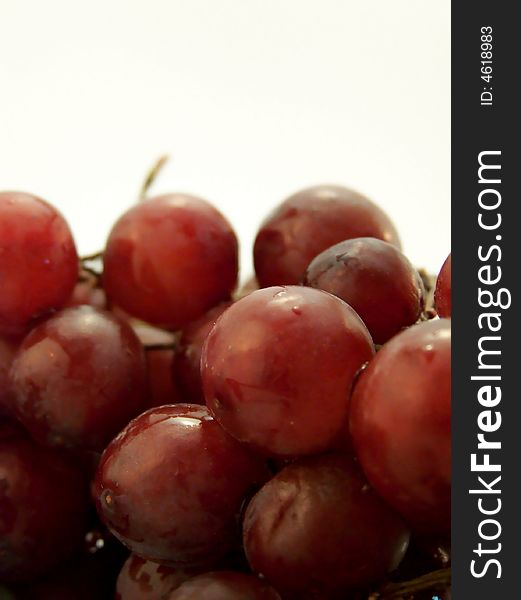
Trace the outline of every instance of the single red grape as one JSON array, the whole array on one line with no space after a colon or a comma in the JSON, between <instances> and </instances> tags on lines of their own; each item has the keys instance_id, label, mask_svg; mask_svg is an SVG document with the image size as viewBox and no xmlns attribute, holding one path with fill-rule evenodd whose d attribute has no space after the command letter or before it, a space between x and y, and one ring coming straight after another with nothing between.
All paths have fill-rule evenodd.
<instances>
[{"instance_id":1,"label":"single red grape","mask_svg":"<svg viewBox=\"0 0 521 600\"><path fill-rule=\"evenodd\" d=\"M103 284L110 301L134 316L153 324L160 325L170 329L180 328L201 315L219 302L228 298L235 287L238 269L238 247L236 237L229 223L214 207L205 201L191 196L178 194L158 197L144 201L127 211L115 224L110 234L104 256Z\"/></svg>"},{"instance_id":2,"label":"single red grape","mask_svg":"<svg viewBox=\"0 0 521 600\"><path fill-rule=\"evenodd\" d=\"M435 307L437 312L440 317L451 317L451 254L449 254L442 266L436 281L436 285L434 295Z\"/></svg>"},{"instance_id":3,"label":"single red grape","mask_svg":"<svg viewBox=\"0 0 521 600\"><path fill-rule=\"evenodd\" d=\"M375 343L383 344L400 330L415 323L419 318L424 307L424 286L419 273L402 253L393 245L375 238L357 238L341 242L327 249L313 259L306 272L303 284L332 293L348 303L361 317L368 329Z\"/></svg>"},{"instance_id":4,"label":"single red grape","mask_svg":"<svg viewBox=\"0 0 521 600\"><path fill-rule=\"evenodd\" d=\"M372 358L374 350L369 333L356 313L343 301L323 291L299 286L266 288L256 291L236 302L221 315L206 340L201 361L202 377L207 404L219 423L239 441L249 443L265 454L290 456L321 452L331 446L347 417L350 391L355 375L365 362Z\"/></svg>"},{"instance_id":5,"label":"single red grape","mask_svg":"<svg viewBox=\"0 0 521 600\"><path fill-rule=\"evenodd\" d=\"M399 237L389 217L376 205L364 196L344 187L327 185L322 185L303 190L289 197L270 214L262 225L255 240L254 251L255 270L260 287L300 283L307 267L315 256L332 245L347 239L362 237L375 237L389 242L400 248Z\"/></svg>"},{"instance_id":6,"label":"single red grape","mask_svg":"<svg viewBox=\"0 0 521 600\"><path fill-rule=\"evenodd\" d=\"M360 377L353 391L350 414L350 429L356 452L367 478L381 496L403 516L409 524L421 533L442 533L450 527L451 425L451 329L449 319L427 321L414 326L394 337L381 349Z\"/></svg>"},{"instance_id":7,"label":"single red grape","mask_svg":"<svg viewBox=\"0 0 521 600\"><path fill-rule=\"evenodd\" d=\"M168 567L142 558L132 553L125 563L118 577L116 591L116 600L165 600L168 593L192 577L202 572L200 568L192 567Z\"/></svg>"},{"instance_id":8,"label":"single red grape","mask_svg":"<svg viewBox=\"0 0 521 600\"><path fill-rule=\"evenodd\" d=\"M220 571L202 574L187 581L170 593L165 600L281 600L279 594L268 584L255 576L238 572L224 571Z\"/></svg>"},{"instance_id":9,"label":"single red grape","mask_svg":"<svg viewBox=\"0 0 521 600\"><path fill-rule=\"evenodd\" d=\"M12 404L15 415L37 440L47 445L78 447L91 450L101 450L142 408L145 395L145 361L142 345L129 325L108 312L98 310L90 306L81 306L63 310L33 329L22 343L12 364L10 376L13 399Z\"/></svg>"},{"instance_id":10,"label":"single red grape","mask_svg":"<svg viewBox=\"0 0 521 600\"><path fill-rule=\"evenodd\" d=\"M170 332L142 323L132 323L132 327L145 348L145 352L147 371L147 395L144 410L152 407L181 402L183 399L174 378L172 371L172 363L177 355L176 344L176 336Z\"/></svg>"},{"instance_id":11,"label":"single red grape","mask_svg":"<svg viewBox=\"0 0 521 600\"><path fill-rule=\"evenodd\" d=\"M225 554L236 541L236 519L244 499L250 491L264 482L268 475L264 463L252 455L223 430L204 407L197 405L179 404L150 409L131 422L111 443L104 452L98 469L94 492L99 514L117 538L140 556L170 565L203 563Z\"/></svg>"},{"instance_id":12,"label":"single red grape","mask_svg":"<svg viewBox=\"0 0 521 600\"><path fill-rule=\"evenodd\" d=\"M86 484L80 472L60 454L56 451L36 446L19 428L3 421L0 425L0 582L23 581L46 573L81 547L87 524L88 492Z\"/></svg>"},{"instance_id":13,"label":"single red grape","mask_svg":"<svg viewBox=\"0 0 521 600\"><path fill-rule=\"evenodd\" d=\"M0 334L15 335L24 332L33 320L64 305L71 293L78 277L78 259L73 238L67 223L59 212L46 202L34 196L18 192L0 192Z\"/></svg>"},{"instance_id":14,"label":"single red grape","mask_svg":"<svg viewBox=\"0 0 521 600\"><path fill-rule=\"evenodd\" d=\"M203 344L218 318L233 302L227 301L214 307L204 315L183 329L178 351L173 362L173 374L186 402L206 404L202 387L201 372L201 357Z\"/></svg>"},{"instance_id":15,"label":"single red grape","mask_svg":"<svg viewBox=\"0 0 521 600\"><path fill-rule=\"evenodd\" d=\"M284 468L257 493L247 508L244 521L244 544L247 557L253 570L264 575L268 581L288 599L344 598L347 591L376 583L399 565L408 546L409 532L402 520L370 487L351 459L340 454L330 454L298 460Z\"/></svg>"}]
</instances>

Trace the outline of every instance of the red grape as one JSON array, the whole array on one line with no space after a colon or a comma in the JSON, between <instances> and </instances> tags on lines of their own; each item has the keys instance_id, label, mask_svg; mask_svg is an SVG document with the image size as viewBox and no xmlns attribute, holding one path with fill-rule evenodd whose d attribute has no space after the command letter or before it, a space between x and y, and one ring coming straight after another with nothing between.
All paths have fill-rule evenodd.
<instances>
[{"instance_id":1,"label":"red grape","mask_svg":"<svg viewBox=\"0 0 521 600\"><path fill-rule=\"evenodd\" d=\"M125 563L118 577L116 593L116 600L164 600L168 593L193 576L201 573L201 568L179 567L175 568L163 566L159 564L142 558L132 553Z\"/></svg>"},{"instance_id":2,"label":"red grape","mask_svg":"<svg viewBox=\"0 0 521 600\"><path fill-rule=\"evenodd\" d=\"M219 302L228 298L236 284L238 268L238 251L237 240L229 223L215 208L205 201L191 196L178 194L157 197L140 203L132 208L117 221L110 234L104 256L103 284L110 301L131 314L150 323L173 329L179 328L201 315Z\"/></svg>"},{"instance_id":3,"label":"red grape","mask_svg":"<svg viewBox=\"0 0 521 600\"><path fill-rule=\"evenodd\" d=\"M451 317L451 254L449 254L442 267L437 278L434 296L436 310L440 317Z\"/></svg>"},{"instance_id":4,"label":"red grape","mask_svg":"<svg viewBox=\"0 0 521 600\"><path fill-rule=\"evenodd\" d=\"M142 346L129 325L108 312L97 310L89 305L63 310L33 329L22 343L12 364L10 376L13 395L13 412L35 438L46 445L78 447L99 451L139 412L144 402L145 366Z\"/></svg>"},{"instance_id":5,"label":"red grape","mask_svg":"<svg viewBox=\"0 0 521 600\"><path fill-rule=\"evenodd\" d=\"M369 486L350 458L340 455L331 454L299 460L287 466L262 488L248 505L244 521L244 544L247 557L253 570L264 575L286 598L302 599L307 598L344 598L346 591L376 583L399 565L407 549L409 532L399 516L381 500Z\"/></svg>"},{"instance_id":6,"label":"red grape","mask_svg":"<svg viewBox=\"0 0 521 600\"><path fill-rule=\"evenodd\" d=\"M304 284L332 293L348 303L361 317L368 329L375 343L383 344L404 327L414 324L419 318L424 307L424 286L419 273L395 246L375 238L356 238L342 242L327 249L313 259L306 272Z\"/></svg>"},{"instance_id":7,"label":"red grape","mask_svg":"<svg viewBox=\"0 0 521 600\"><path fill-rule=\"evenodd\" d=\"M16 192L0 192L0 280L2 287L0 298L0 334L16 335L25 331L31 321L65 304L72 291L78 276L78 259L74 242L68 226L61 214L53 207L39 198L28 194Z\"/></svg>"},{"instance_id":8,"label":"red grape","mask_svg":"<svg viewBox=\"0 0 521 600\"><path fill-rule=\"evenodd\" d=\"M332 245L347 239L362 237L374 237L390 242L400 248L399 237L390 219L380 208L365 197L349 189L338 186L324 185L305 189L289 197L270 214L261 226L256 238L254 248L254 260L256 274L261 287L300 283L307 266L316 255Z\"/></svg>"},{"instance_id":9,"label":"red grape","mask_svg":"<svg viewBox=\"0 0 521 600\"><path fill-rule=\"evenodd\" d=\"M182 398L173 376L172 369L172 363L178 353L175 349L176 336L170 332L153 327L143 323L135 323L131 325L143 345L150 347L146 349L147 383L147 396L144 409L169 404L180 402ZM165 346L164 350L160 346Z\"/></svg>"},{"instance_id":10,"label":"red grape","mask_svg":"<svg viewBox=\"0 0 521 600\"><path fill-rule=\"evenodd\" d=\"M203 574L192 578L170 593L165 600L281 600L279 594L268 584L255 576L237 572L224 571Z\"/></svg>"},{"instance_id":11,"label":"red grape","mask_svg":"<svg viewBox=\"0 0 521 600\"><path fill-rule=\"evenodd\" d=\"M81 547L87 524L87 487L80 472L60 454L53 450L38 447L18 428L4 421L0 426L0 581L22 581L44 574Z\"/></svg>"},{"instance_id":12,"label":"red grape","mask_svg":"<svg viewBox=\"0 0 521 600\"><path fill-rule=\"evenodd\" d=\"M203 563L226 553L236 540L236 517L247 494L267 478L266 466L223 431L204 406L179 404L150 409L130 423L109 445L102 456L95 483L95 497L99 514L116 536L134 552L146 558L167 564Z\"/></svg>"},{"instance_id":13,"label":"red grape","mask_svg":"<svg viewBox=\"0 0 521 600\"><path fill-rule=\"evenodd\" d=\"M186 401L193 403L205 404L201 375L201 357L203 344L219 316L230 306L232 302L223 302L210 310L201 317L184 328L182 334L178 351L173 364L174 377L180 388Z\"/></svg>"},{"instance_id":14,"label":"red grape","mask_svg":"<svg viewBox=\"0 0 521 600\"><path fill-rule=\"evenodd\" d=\"M392 506L418 531L425 533L445 532L450 526L451 416L451 335L450 320L443 319L423 322L397 335L384 346L361 375L354 389L350 413L350 428L356 452L366 476L380 495Z\"/></svg>"},{"instance_id":15,"label":"red grape","mask_svg":"<svg viewBox=\"0 0 521 600\"><path fill-rule=\"evenodd\" d=\"M357 371L373 356L374 350L369 333L358 316L346 303L323 291L299 286L266 288L256 291L238 301L223 313L208 336L203 351L201 366L205 397L210 410L225 429L241 442L249 443L267 455L296 455L317 453L326 449L332 444L347 418L350 389Z\"/></svg>"}]
</instances>

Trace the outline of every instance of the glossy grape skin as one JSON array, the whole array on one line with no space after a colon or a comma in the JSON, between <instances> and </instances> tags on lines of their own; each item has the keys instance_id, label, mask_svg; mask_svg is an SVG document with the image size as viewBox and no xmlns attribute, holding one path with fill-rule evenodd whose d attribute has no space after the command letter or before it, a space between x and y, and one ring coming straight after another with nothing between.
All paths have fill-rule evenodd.
<instances>
[{"instance_id":1,"label":"glossy grape skin","mask_svg":"<svg viewBox=\"0 0 521 600\"><path fill-rule=\"evenodd\" d=\"M17 192L0 192L0 280L1 284L0 305L0 335L16 335L24 332L33 320L64 305L70 295L78 277L78 259L74 242L69 227L60 213L53 207L39 198L28 194Z\"/></svg>"},{"instance_id":2,"label":"glossy grape skin","mask_svg":"<svg viewBox=\"0 0 521 600\"><path fill-rule=\"evenodd\" d=\"M449 319L426 321L414 326L396 336L381 349L358 380L351 399L350 430L356 452L367 478L380 495L403 516L406 521L419 533L443 533L450 527L451 427L451 332Z\"/></svg>"},{"instance_id":3,"label":"glossy grape skin","mask_svg":"<svg viewBox=\"0 0 521 600\"><path fill-rule=\"evenodd\" d=\"M174 378L172 371L172 363L177 355L176 344L176 336L170 332L142 323L132 323L132 327L145 348L147 379L147 391L145 404L142 410L167 404L172 404L186 400L182 397ZM165 349L160 349L160 346L165 346Z\"/></svg>"},{"instance_id":4,"label":"glossy grape skin","mask_svg":"<svg viewBox=\"0 0 521 600\"><path fill-rule=\"evenodd\" d=\"M134 552L146 558L169 565L198 564L213 560L225 554L236 542L236 518L244 498L268 478L266 466L222 430L206 408L198 405L179 404L151 409L134 420L112 441L103 454L95 481L94 494L99 514L117 538Z\"/></svg>"},{"instance_id":5,"label":"glossy grape skin","mask_svg":"<svg viewBox=\"0 0 521 600\"><path fill-rule=\"evenodd\" d=\"M318 453L331 446L347 417L350 390L356 373L375 353L369 333L355 312L341 300L323 291L299 286L266 288L256 291L236 302L219 318L206 340L201 361L201 369L206 403L221 425L238 440L250 444L264 454L291 456Z\"/></svg>"},{"instance_id":6,"label":"glossy grape skin","mask_svg":"<svg viewBox=\"0 0 521 600\"><path fill-rule=\"evenodd\" d=\"M201 568L189 567L167 567L142 558L135 554L131 554L125 563L118 577L116 589L116 600L164 600L168 593L192 577L201 573Z\"/></svg>"},{"instance_id":7,"label":"glossy grape skin","mask_svg":"<svg viewBox=\"0 0 521 600\"><path fill-rule=\"evenodd\" d=\"M255 576L237 572L221 571L202 574L191 579L184 583L168 595L166 600L281 600L279 594L268 584Z\"/></svg>"},{"instance_id":8,"label":"glossy grape skin","mask_svg":"<svg viewBox=\"0 0 521 600\"><path fill-rule=\"evenodd\" d=\"M116 222L110 234L104 255L103 284L110 301L137 318L170 329L178 329L200 316L213 306L229 297L236 284L238 269L238 246L236 237L229 223L215 208L205 201L188 195L172 194L149 199L133 207Z\"/></svg>"},{"instance_id":9,"label":"glossy grape skin","mask_svg":"<svg viewBox=\"0 0 521 600\"><path fill-rule=\"evenodd\" d=\"M45 574L81 547L87 523L88 496L86 483L77 468L56 451L37 446L16 426L2 421L0 425L0 582L24 581Z\"/></svg>"},{"instance_id":10,"label":"glossy grape skin","mask_svg":"<svg viewBox=\"0 0 521 600\"><path fill-rule=\"evenodd\" d=\"M78 447L88 450L101 450L142 408L145 395L145 361L142 345L129 325L108 312L98 310L90 306L81 306L63 310L33 329L21 344L11 367L10 378L13 397L13 412L36 440L46 445L64 447Z\"/></svg>"},{"instance_id":11,"label":"glossy grape skin","mask_svg":"<svg viewBox=\"0 0 521 600\"><path fill-rule=\"evenodd\" d=\"M4 339L0 337L0 416L9 412L8 403L9 405L9 371L16 349L16 344L10 340Z\"/></svg>"},{"instance_id":12,"label":"glossy grape skin","mask_svg":"<svg viewBox=\"0 0 521 600\"><path fill-rule=\"evenodd\" d=\"M450 253L442 266L436 281L436 285L434 295L435 308L439 316L450 318L451 316L451 255Z\"/></svg>"},{"instance_id":13,"label":"glossy grape skin","mask_svg":"<svg viewBox=\"0 0 521 600\"><path fill-rule=\"evenodd\" d=\"M304 284L334 294L349 304L359 315L368 329L375 343L383 344L400 330L417 322L424 307L424 286L419 273L402 253L393 245L375 238L356 238L342 242L329 248L313 259L306 272Z\"/></svg>"},{"instance_id":14,"label":"glossy grape skin","mask_svg":"<svg viewBox=\"0 0 521 600\"><path fill-rule=\"evenodd\" d=\"M380 499L367 483L352 459L337 453L299 460L287 466L263 487L249 504L244 518L243 533L245 551L253 571L260 573L287 599L344 598L347 591L373 585L398 566L406 551L409 539L409 531L399 516Z\"/></svg>"},{"instance_id":15,"label":"glossy grape skin","mask_svg":"<svg viewBox=\"0 0 521 600\"><path fill-rule=\"evenodd\" d=\"M364 196L352 190L340 186L322 185L305 189L289 197L271 213L263 223L257 235L254 246L254 261L256 274L260 287L295 284L300 283L307 267L313 258L328 247L347 239L362 237L375 237L389 242L400 248L399 237L389 217L376 205Z\"/></svg>"},{"instance_id":16,"label":"glossy grape skin","mask_svg":"<svg viewBox=\"0 0 521 600\"><path fill-rule=\"evenodd\" d=\"M217 319L233 302L227 301L214 307L204 315L183 329L177 353L173 362L173 371L174 377L186 402L201 404L205 404L201 375L201 358L203 345L209 333L213 327Z\"/></svg>"}]
</instances>

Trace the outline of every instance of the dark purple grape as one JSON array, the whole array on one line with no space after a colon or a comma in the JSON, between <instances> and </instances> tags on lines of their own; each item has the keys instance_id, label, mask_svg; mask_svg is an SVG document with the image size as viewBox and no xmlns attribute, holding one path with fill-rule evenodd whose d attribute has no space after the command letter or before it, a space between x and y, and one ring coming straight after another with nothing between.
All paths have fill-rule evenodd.
<instances>
[{"instance_id":1,"label":"dark purple grape","mask_svg":"<svg viewBox=\"0 0 521 600\"><path fill-rule=\"evenodd\" d=\"M382 501L370 487L351 459L341 455L330 454L299 460L287 466L262 488L248 505L244 521L244 545L247 557L253 570L261 574L288 600L344 598L347 591L375 584L398 566L406 551L409 539L408 529L398 515Z\"/></svg>"},{"instance_id":2,"label":"dark purple grape","mask_svg":"<svg viewBox=\"0 0 521 600\"><path fill-rule=\"evenodd\" d=\"M12 404L15 415L39 442L53 446L79 447L90 450L101 450L142 408L145 396L145 362L142 345L129 325L108 312L98 310L90 306L80 306L63 310L38 326L24 339L13 361L10 376L13 398Z\"/></svg>"},{"instance_id":3,"label":"dark purple grape","mask_svg":"<svg viewBox=\"0 0 521 600\"><path fill-rule=\"evenodd\" d=\"M151 409L132 421L108 446L99 465L94 490L94 494L99 514L114 534L135 553L149 559L171 565L205 563L223 555L235 544L237 535L236 520L244 499L268 478L266 466L221 429L204 406L179 404Z\"/></svg>"},{"instance_id":4,"label":"dark purple grape","mask_svg":"<svg viewBox=\"0 0 521 600\"><path fill-rule=\"evenodd\" d=\"M375 343L383 344L400 330L417 322L424 307L424 286L419 273L399 250L391 244L375 238L358 238L344 241L327 249L313 259L306 272L303 284L329 292L347 302L359 315L367 327Z\"/></svg>"}]
</instances>

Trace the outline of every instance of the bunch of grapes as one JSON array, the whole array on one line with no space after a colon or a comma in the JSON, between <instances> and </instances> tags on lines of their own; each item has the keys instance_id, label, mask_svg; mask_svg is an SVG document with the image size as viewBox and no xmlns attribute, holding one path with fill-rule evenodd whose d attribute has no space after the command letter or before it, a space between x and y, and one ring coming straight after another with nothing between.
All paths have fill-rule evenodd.
<instances>
[{"instance_id":1,"label":"bunch of grapes","mask_svg":"<svg viewBox=\"0 0 521 600\"><path fill-rule=\"evenodd\" d=\"M450 598L450 256L435 285L402 254L398 235L388 216L366 197L338 185L307 188L285 200L261 225L254 244L255 280L238 291L238 239L225 217L206 201L183 193L143 198L115 222L102 254L79 258L69 226L54 206L31 194L0 192L0 598L42 600L341 600Z\"/></svg>"}]
</instances>

